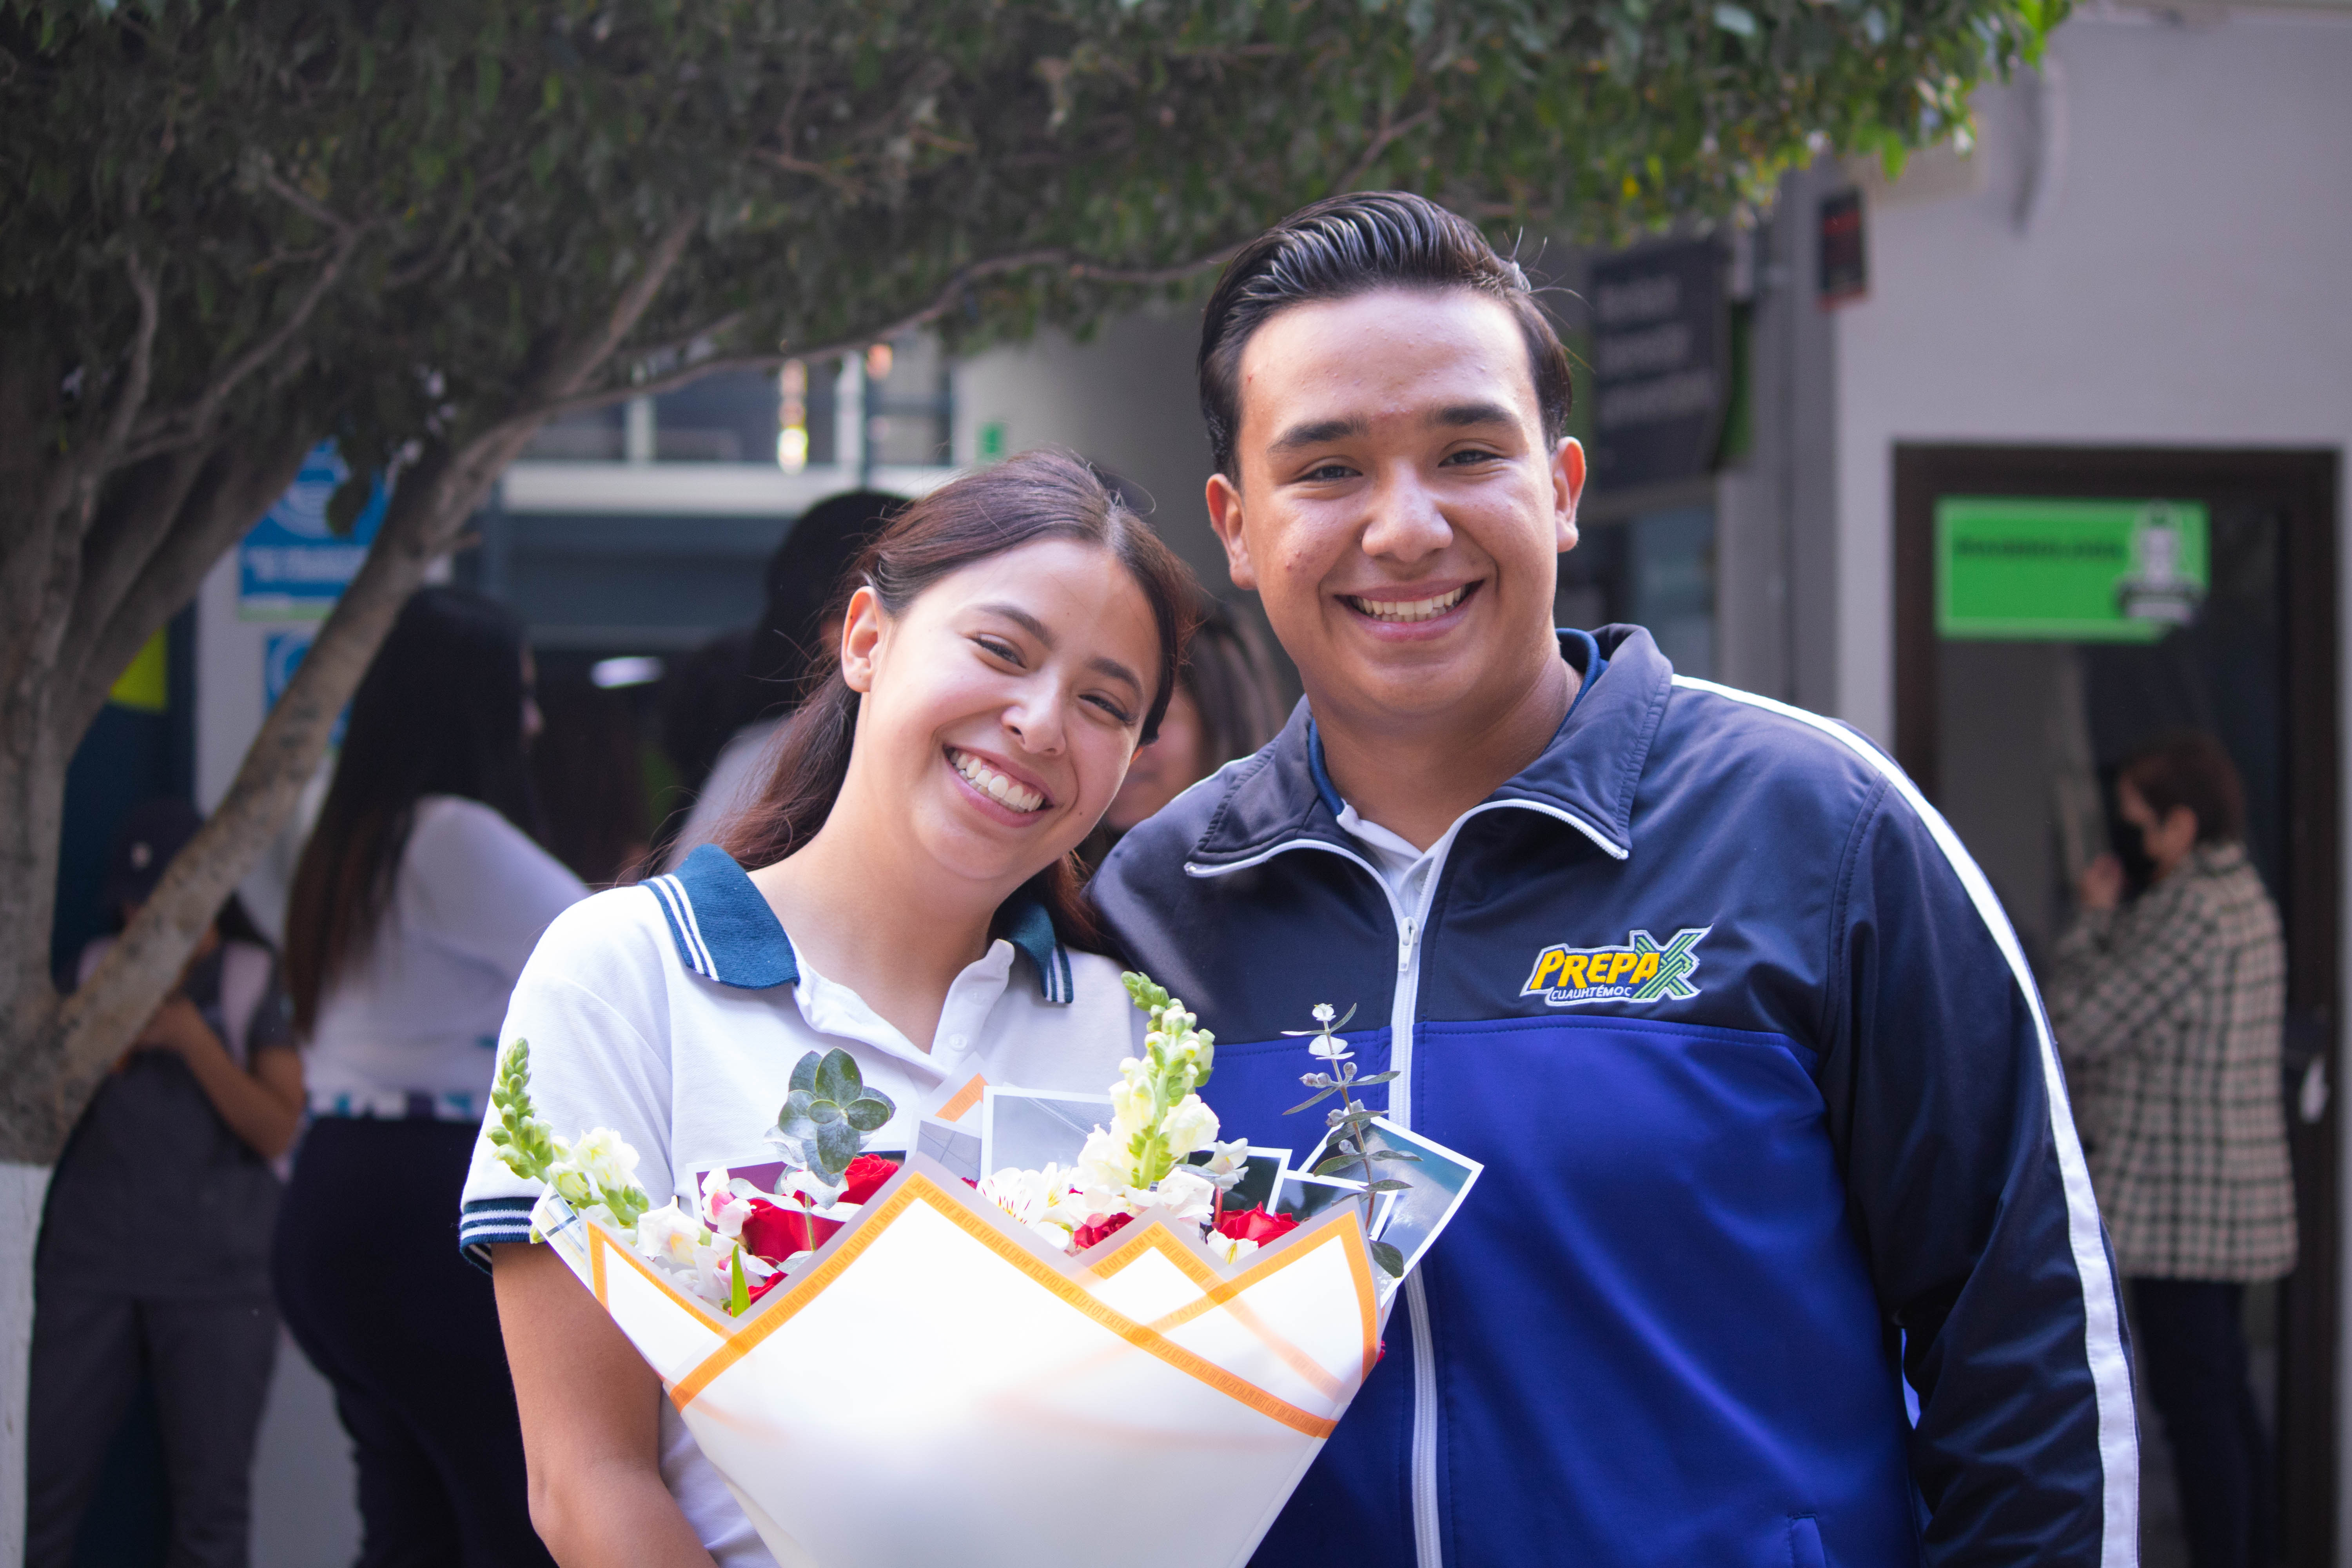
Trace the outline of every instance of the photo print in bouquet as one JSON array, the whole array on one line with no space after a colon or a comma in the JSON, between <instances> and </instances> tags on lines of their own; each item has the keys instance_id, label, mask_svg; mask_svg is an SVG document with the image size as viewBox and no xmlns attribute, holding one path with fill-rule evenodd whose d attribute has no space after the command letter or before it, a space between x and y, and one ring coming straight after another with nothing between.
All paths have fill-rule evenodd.
<instances>
[{"instance_id":1,"label":"photo print in bouquet","mask_svg":"<svg viewBox=\"0 0 2352 1568\"><path fill-rule=\"evenodd\" d=\"M1444 1151L1383 1141L1349 1091L1356 1082L1318 1008L1318 1063L1342 1069L1341 1103L1318 1157L1380 1170L1374 1181L1324 1177L1332 1197L1305 1217L1276 1207L1291 1177L1288 1151L1229 1141L1197 1090L1211 1079L1215 1038L1160 986L1129 974L1129 992L1150 1018L1142 1055L1125 1061L1106 1099L988 1093L1048 1118L1021 1122L1024 1154L1044 1162L963 1178L931 1152L973 1159L967 1128L926 1121L912 1153L895 1161L866 1147L895 1110L840 1050L803 1058L769 1137L782 1161L759 1172L714 1170L658 1205L637 1179L638 1154L606 1129L561 1140L532 1114L524 1042L501 1054L490 1140L509 1168L543 1184L532 1222L653 1368L682 1420L782 1565L863 1568L934 1561L1031 1568L1118 1562L1150 1568L1245 1563L1378 1358L1391 1270L1427 1247L1419 1230L1409 1254L1381 1239L1414 1183L1388 1173ZM1052 1476L1052 1507L1038 1507L1038 1477ZM1090 1104L1083 1130L1060 1109Z\"/></svg>"}]
</instances>

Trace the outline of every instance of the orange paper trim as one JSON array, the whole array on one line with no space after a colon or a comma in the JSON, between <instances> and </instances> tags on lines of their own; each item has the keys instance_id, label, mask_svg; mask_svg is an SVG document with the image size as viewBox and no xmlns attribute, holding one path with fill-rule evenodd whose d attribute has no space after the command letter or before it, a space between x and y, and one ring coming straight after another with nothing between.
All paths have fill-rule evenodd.
<instances>
[{"instance_id":1,"label":"orange paper trim","mask_svg":"<svg viewBox=\"0 0 2352 1568\"><path fill-rule=\"evenodd\" d=\"M981 1101L987 1083L983 1076L976 1074L934 1113L935 1119L950 1123L958 1122L971 1109Z\"/></svg>"},{"instance_id":2,"label":"orange paper trim","mask_svg":"<svg viewBox=\"0 0 2352 1568\"><path fill-rule=\"evenodd\" d=\"M921 1172L908 1173L897 1191L831 1255L755 1316L727 1335L722 1345L669 1391L674 1405L682 1410L716 1379L808 1305L908 1207L920 1201L1030 1277L1032 1280L1132 1344L1286 1426L1317 1438L1328 1437L1336 1424L1283 1400L1166 1339L1160 1331L1117 1312L1064 1273L957 1202ZM1269 1273L1311 1248L1292 1249L1218 1286L1217 1293L1225 1298L1261 1273ZM1373 1360L1369 1274L1359 1262L1354 1268L1366 1331L1365 1363L1368 1370Z\"/></svg>"}]
</instances>

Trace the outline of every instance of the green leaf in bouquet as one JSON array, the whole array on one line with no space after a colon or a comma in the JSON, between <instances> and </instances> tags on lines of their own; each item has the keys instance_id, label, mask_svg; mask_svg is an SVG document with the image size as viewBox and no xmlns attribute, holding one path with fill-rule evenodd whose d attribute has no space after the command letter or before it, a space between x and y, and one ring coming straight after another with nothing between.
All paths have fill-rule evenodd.
<instances>
[{"instance_id":1,"label":"green leaf in bouquet","mask_svg":"<svg viewBox=\"0 0 2352 1568\"><path fill-rule=\"evenodd\" d=\"M1392 1278L1402 1278L1404 1271L1403 1257L1400 1250L1391 1244L1376 1241L1370 1244L1369 1251L1373 1262Z\"/></svg>"},{"instance_id":2,"label":"green leaf in bouquet","mask_svg":"<svg viewBox=\"0 0 2352 1568\"><path fill-rule=\"evenodd\" d=\"M845 1120L836 1120L821 1127L815 1140L815 1165L830 1183L837 1184L838 1178L858 1153L863 1141L856 1130Z\"/></svg>"},{"instance_id":3,"label":"green leaf in bouquet","mask_svg":"<svg viewBox=\"0 0 2352 1568\"><path fill-rule=\"evenodd\" d=\"M1370 1152L1368 1158L1378 1161L1402 1161L1413 1163L1421 1163L1422 1158L1419 1154L1406 1151L1388 1149L1380 1149Z\"/></svg>"},{"instance_id":4,"label":"green leaf in bouquet","mask_svg":"<svg viewBox=\"0 0 2352 1568\"><path fill-rule=\"evenodd\" d=\"M1410 1191L1412 1184L1407 1182L1392 1179L1380 1179L1370 1184L1368 1190L1374 1194Z\"/></svg>"},{"instance_id":5,"label":"green leaf in bouquet","mask_svg":"<svg viewBox=\"0 0 2352 1568\"><path fill-rule=\"evenodd\" d=\"M809 1089L795 1088L791 1093L779 1112L776 1128L785 1137L795 1140L805 1140L815 1136L818 1124L811 1113L814 1097Z\"/></svg>"},{"instance_id":6,"label":"green leaf in bouquet","mask_svg":"<svg viewBox=\"0 0 2352 1568\"><path fill-rule=\"evenodd\" d=\"M825 1053L817 1068L813 1087L817 1099L840 1107L859 1098L863 1087L861 1075L855 1060L846 1050L835 1048Z\"/></svg>"},{"instance_id":7,"label":"green leaf in bouquet","mask_svg":"<svg viewBox=\"0 0 2352 1568\"><path fill-rule=\"evenodd\" d=\"M1310 1173L1319 1176L1347 1168L1359 1167L1364 1163L1364 1155L1350 1152L1335 1154L1326 1158L1316 1164Z\"/></svg>"},{"instance_id":8,"label":"green leaf in bouquet","mask_svg":"<svg viewBox=\"0 0 2352 1568\"><path fill-rule=\"evenodd\" d=\"M848 1103L844 1109L844 1114L850 1126L861 1133L871 1133L879 1131L890 1119L894 1112L894 1106L887 1100L868 1091L861 1097Z\"/></svg>"},{"instance_id":9,"label":"green leaf in bouquet","mask_svg":"<svg viewBox=\"0 0 2352 1568\"><path fill-rule=\"evenodd\" d=\"M789 1089L795 1091L807 1091L814 1097L816 1087L816 1075L824 1053L812 1050L803 1055L796 1064L789 1081Z\"/></svg>"},{"instance_id":10,"label":"green leaf in bouquet","mask_svg":"<svg viewBox=\"0 0 2352 1568\"><path fill-rule=\"evenodd\" d=\"M741 1248L738 1245L730 1258L730 1280L728 1308L730 1315L739 1316L748 1310L751 1305L747 1282L743 1268Z\"/></svg>"},{"instance_id":11,"label":"green leaf in bouquet","mask_svg":"<svg viewBox=\"0 0 2352 1568\"><path fill-rule=\"evenodd\" d=\"M1292 1114L1312 1107L1339 1090L1338 1085L1320 1090L1308 1100L1289 1109L1285 1114Z\"/></svg>"},{"instance_id":12,"label":"green leaf in bouquet","mask_svg":"<svg viewBox=\"0 0 2352 1568\"><path fill-rule=\"evenodd\" d=\"M807 1117L820 1131L844 1121L845 1115L838 1103L826 1099L818 1099L812 1101L806 1109Z\"/></svg>"},{"instance_id":13,"label":"green leaf in bouquet","mask_svg":"<svg viewBox=\"0 0 2352 1568\"><path fill-rule=\"evenodd\" d=\"M1353 1080L1358 1087L1362 1087L1388 1082L1402 1076L1398 1070L1391 1070L1366 1076Z\"/></svg>"}]
</instances>

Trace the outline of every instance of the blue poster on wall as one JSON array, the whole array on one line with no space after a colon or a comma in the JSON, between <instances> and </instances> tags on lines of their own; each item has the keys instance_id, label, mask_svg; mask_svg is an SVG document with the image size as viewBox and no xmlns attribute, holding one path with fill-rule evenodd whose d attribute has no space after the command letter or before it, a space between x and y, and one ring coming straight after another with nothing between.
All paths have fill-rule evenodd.
<instances>
[{"instance_id":1,"label":"blue poster on wall","mask_svg":"<svg viewBox=\"0 0 2352 1568\"><path fill-rule=\"evenodd\" d=\"M368 500L351 532L337 536L328 524L329 500L351 472L331 441L320 443L307 458L293 485L244 539L239 551L239 617L250 620L323 619L358 572L385 512L389 497L380 479L373 486Z\"/></svg>"}]
</instances>

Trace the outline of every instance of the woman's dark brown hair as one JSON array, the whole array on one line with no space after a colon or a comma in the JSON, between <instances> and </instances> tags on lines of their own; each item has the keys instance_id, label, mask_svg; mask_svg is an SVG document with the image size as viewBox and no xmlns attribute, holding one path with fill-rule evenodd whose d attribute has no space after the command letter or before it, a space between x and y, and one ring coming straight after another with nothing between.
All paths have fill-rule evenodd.
<instances>
[{"instance_id":1,"label":"woman's dark brown hair","mask_svg":"<svg viewBox=\"0 0 2352 1568\"><path fill-rule=\"evenodd\" d=\"M404 605L353 697L344 740L323 807L297 865L286 921L285 968L297 1030L307 1037L315 1024L321 994L341 970L366 949L391 902L418 801L426 795L455 795L488 805L536 837L540 820L524 751L523 623L509 609L481 595L449 587L425 587Z\"/></svg>"},{"instance_id":2,"label":"woman's dark brown hair","mask_svg":"<svg viewBox=\"0 0 2352 1568\"><path fill-rule=\"evenodd\" d=\"M1045 540L1070 540L1100 547L1132 578L1152 610L1160 647L1158 679L1142 727L1141 742L1154 739L1174 688L1191 629L1196 585L1188 568L1086 463L1063 453L1036 450L960 478L910 504L864 552L835 593L839 609L858 586L871 586L887 615L899 616L929 588L965 567ZM719 845L747 868L772 864L808 843L827 818L846 779L860 696L846 684L836 658L799 709L760 800L733 818ZM1105 947L1108 936L1082 891L1083 872L1072 853L1033 878L1007 905L1029 897L1044 903L1064 941L1089 950Z\"/></svg>"},{"instance_id":3,"label":"woman's dark brown hair","mask_svg":"<svg viewBox=\"0 0 2352 1568\"><path fill-rule=\"evenodd\" d=\"M2243 792L2236 768L2224 746L2210 733L2179 730L2136 749L2118 767L2118 780L2128 783L2161 822L2174 808L2185 806L2194 814L2198 826L2197 841L2200 845L2240 841L2244 832Z\"/></svg>"}]
</instances>

